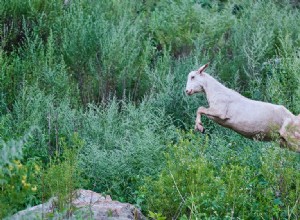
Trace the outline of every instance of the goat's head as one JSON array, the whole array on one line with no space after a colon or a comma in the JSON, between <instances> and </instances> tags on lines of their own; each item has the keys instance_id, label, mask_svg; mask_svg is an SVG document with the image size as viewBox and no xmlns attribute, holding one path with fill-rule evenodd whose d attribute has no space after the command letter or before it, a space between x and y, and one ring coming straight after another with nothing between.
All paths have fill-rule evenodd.
<instances>
[{"instance_id":1,"label":"goat's head","mask_svg":"<svg viewBox=\"0 0 300 220\"><path fill-rule=\"evenodd\" d=\"M204 85L206 81L204 73L204 71L207 67L210 64L205 64L196 71L191 71L188 75L188 77L186 87L186 94L191 95L195 93L203 92L204 90Z\"/></svg>"}]
</instances>

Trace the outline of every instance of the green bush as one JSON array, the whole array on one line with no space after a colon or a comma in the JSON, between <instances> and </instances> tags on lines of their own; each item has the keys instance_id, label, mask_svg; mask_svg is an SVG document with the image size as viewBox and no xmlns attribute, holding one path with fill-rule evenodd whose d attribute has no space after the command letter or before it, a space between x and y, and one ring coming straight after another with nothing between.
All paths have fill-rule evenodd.
<instances>
[{"instance_id":1,"label":"green bush","mask_svg":"<svg viewBox=\"0 0 300 220\"><path fill-rule=\"evenodd\" d=\"M16 100L33 88L37 90L41 91L47 95L53 96L59 100L67 98L75 105L79 101L76 99L77 95L77 91L76 87L69 78L67 71L67 68L62 57L57 57L54 53L55 44L52 33L48 39L47 45L43 46L41 39L37 37L35 40L28 39L26 42L24 48L19 50L22 55L15 54L10 56L4 53L0 55L1 72L0 83L1 85L0 90L2 103L0 110L5 113L11 110L13 110Z\"/></svg>"},{"instance_id":2,"label":"green bush","mask_svg":"<svg viewBox=\"0 0 300 220\"><path fill-rule=\"evenodd\" d=\"M248 97L261 100L270 101L276 93L272 93L272 98L268 95L269 90L276 91L278 84L273 84L269 82L278 77L277 74L283 71L286 78L291 78L284 73L289 72L290 66L283 65L281 71L266 74L264 71L265 65L275 60L289 60L288 62L293 65L295 57L297 53L299 42L297 35L299 28L296 24L300 18L297 10L292 9L290 4L286 0L285 4L279 4L273 1L259 1L255 2L245 1L238 2L242 7L241 12L241 16L235 18L234 22L216 45L218 49L212 54L220 78ZM285 91L290 89L281 84L280 86ZM286 95L283 99L290 99Z\"/></svg>"},{"instance_id":3,"label":"green bush","mask_svg":"<svg viewBox=\"0 0 300 220\"><path fill-rule=\"evenodd\" d=\"M34 160L30 160L23 164L18 160L14 160L8 167L9 172L5 172L7 167L3 170L0 175L1 185L1 191L0 202L1 206L0 217L2 218L9 214L26 207L29 204L34 205L39 203L40 199L38 194L38 190L40 190L40 167L39 163L35 162Z\"/></svg>"},{"instance_id":4,"label":"green bush","mask_svg":"<svg viewBox=\"0 0 300 220\"><path fill-rule=\"evenodd\" d=\"M60 100L60 103L57 102L53 95L47 95L36 87L32 87L26 86L20 94L13 106L14 111L10 114L6 114L9 119L3 121L3 125L5 129L3 134L7 134L11 137L17 138L21 136L33 127L37 128L28 139L23 149L24 157L28 158L37 156L43 159L43 161L48 161L49 156L53 156L55 151L59 151L60 147L59 140L62 137L69 139L76 130L78 120L75 116L77 112L71 108L68 99Z\"/></svg>"},{"instance_id":5,"label":"green bush","mask_svg":"<svg viewBox=\"0 0 300 220\"><path fill-rule=\"evenodd\" d=\"M87 3L83 1L74 1L70 6L69 10L64 16L58 30L62 33L61 51L72 75L78 84L82 102L86 104L93 101L98 102L109 100L113 95L119 98L128 97L134 100L138 100L146 93L148 86L147 76L145 73L145 69L150 63L153 52L149 38L143 30L143 18L138 15L136 11L137 4L132 1L123 1L119 2L109 1L105 1L101 3L91 2Z\"/></svg>"},{"instance_id":6,"label":"green bush","mask_svg":"<svg viewBox=\"0 0 300 220\"><path fill-rule=\"evenodd\" d=\"M143 182L144 177L155 175L161 168L164 164L162 151L164 151L166 142L173 137L174 130L171 119L165 116L164 112L158 109L152 108L146 101L140 104L138 108L130 103L129 103L113 101L104 108L100 108L95 106L90 106L88 110L83 116L85 119L79 132L86 143L80 155L80 163L87 179L89 179L89 187L97 191L108 193L114 198L124 201L137 202L137 195L138 188Z\"/></svg>"},{"instance_id":7,"label":"green bush","mask_svg":"<svg viewBox=\"0 0 300 220\"><path fill-rule=\"evenodd\" d=\"M247 143L242 146L235 146L236 143L227 143L228 146L222 145L218 145L218 151L222 153L214 153L213 144L218 137L214 136L208 137L200 137L190 132L188 133L179 133L178 142L169 146L165 157L167 161L167 165L157 178L148 179L141 190L145 195L145 209L154 211L160 213L168 218L198 218L221 219L240 218L245 219L268 218L285 218L287 219L298 218L300 214L299 203L299 169L300 163L298 155L279 149L277 145L263 146L260 150L255 147L251 148ZM248 156L252 154L258 150L260 154L255 154L255 163L250 162L252 158ZM222 154L222 162L216 162L219 158L218 154ZM231 140L235 139L233 134ZM223 144L227 142L222 140Z\"/></svg>"},{"instance_id":8,"label":"green bush","mask_svg":"<svg viewBox=\"0 0 300 220\"><path fill-rule=\"evenodd\" d=\"M151 16L149 23L149 30L157 44L158 49L167 48L171 47L171 52L176 56L188 55L195 47L194 44L195 41L202 45L203 49L210 50L209 47L213 47L228 29L233 21L231 11L229 10L225 10L219 13L217 4L213 4L213 8L208 10L194 1L179 1L162 1L158 2Z\"/></svg>"},{"instance_id":9,"label":"green bush","mask_svg":"<svg viewBox=\"0 0 300 220\"><path fill-rule=\"evenodd\" d=\"M40 185L41 165L40 161L36 158L32 158L27 160L23 160L22 148L29 137L28 138L28 134L18 141L12 140L5 142L0 138L0 156L1 154L0 165L0 218L2 218L24 208L29 204L34 205L40 202L40 198L38 194L38 190L40 190Z\"/></svg>"},{"instance_id":10,"label":"green bush","mask_svg":"<svg viewBox=\"0 0 300 220\"><path fill-rule=\"evenodd\" d=\"M48 197L54 196L57 198L54 205L55 209L52 211L63 211L67 210L70 214L73 208L71 203L75 196L74 193L77 188L84 186L84 181L81 177L81 172L78 165L78 160L79 152L83 145L83 143L76 132L71 138L71 142L72 146L68 146L65 140L63 139L60 140L62 147L62 152L60 156L58 151L51 161L50 160L49 166L45 171L44 176L42 176L44 187L42 192L44 197Z\"/></svg>"},{"instance_id":11,"label":"green bush","mask_svg":"<svg viewBox=\"0 0 300 220\"><path fill-rule=\"evenodd\" d=\"M1 46L4 50L8 52L12 52L22 46L26 39L26 35L31 34L29 35L37 34L42 37L45 41L48 36L50 31L50 27L55 23L57 17L61 15L63 11L63 6L62 1L58 0L45 1L43 0L23 1L11 0L6 0L1 3L0 9L0 38Z\"/></svg>"}]
</instances>

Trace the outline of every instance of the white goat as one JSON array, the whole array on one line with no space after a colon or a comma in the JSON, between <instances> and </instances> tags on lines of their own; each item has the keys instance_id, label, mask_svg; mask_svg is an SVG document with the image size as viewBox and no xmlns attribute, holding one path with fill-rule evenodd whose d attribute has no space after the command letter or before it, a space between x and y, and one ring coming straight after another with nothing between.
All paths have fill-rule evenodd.
<instances>
[{"instance_id":1,"label":"white goat","mask_svg":"<svg viewBox=\"0 0 300 220\"><path fill-rule=\"evenodd\" d=\"M198 107L196 120L195 129L203 133L204 129L201 120L202 113L222 126L227 127L248 138L265 141L273 140L277 136L274 134L279 134L282 141L288 145L288 147L296 151L300 152L300 116L295 116L288 110L284 106L272 104L264 102L252 100L245 97L235 91L224 86L211 76L203 71L208 67L208 64L201 66L198 71L193 71L189 73L186 88L186 93L190 95L201 92L205 93L209 104L209 108L202 107Z\"/></svg>"}]
</instances>

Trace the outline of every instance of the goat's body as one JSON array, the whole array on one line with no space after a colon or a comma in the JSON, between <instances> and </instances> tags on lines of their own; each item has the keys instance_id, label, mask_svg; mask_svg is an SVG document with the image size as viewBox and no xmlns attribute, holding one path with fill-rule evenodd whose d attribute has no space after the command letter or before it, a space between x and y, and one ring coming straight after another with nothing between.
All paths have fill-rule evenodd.
<instances>
[{"instance_id":1,"label":"goat's body","mask_svg":"<svg viewBox=\"0 0 300 220\"><path fill-rule=\"evenodd\" d=\"M196 92L205 92L209 104L209 108L199 107L197 113L196 124L195 128L200 131L204 130L201 120L201 114L205 115L219 124L223 126L231 129L248 138L266 141L273 140L279 136L287 142L288 136L294 136L293 150L300 151L300 141L299 137L300 133L300 116L296 116L283 106L249 99L234 91L226 87L209 75L203 72L202 71L199 77L198 75L198 82L201 83L201 87L197 86L197 81L193 82L187 83L187 93L190 95ZM293 133L286 128L291 124L295 125ZM195 72L191 72L192 76L190 81L194 79Z\"/></svg>"},{"instance_id":2,"label":"goat's body","mask_svg":"<svg viewBox=\"0 0 300 220\"><path fill-rule=\"evenodd\" d=\"M212 119L222 126L227 127L239 133L248 138L268 141L273 139L275 130L279 131L287 117L293 120L295 116L288 110L284 106L272 104L264 102L252 100L245 97L225 87L219 89L221 89L223 93L218 93L211 96L206 92L210 108L217 109L224 108L225 105L224 119L208 115L208 117Z\"/></svg>"}]
</instances>

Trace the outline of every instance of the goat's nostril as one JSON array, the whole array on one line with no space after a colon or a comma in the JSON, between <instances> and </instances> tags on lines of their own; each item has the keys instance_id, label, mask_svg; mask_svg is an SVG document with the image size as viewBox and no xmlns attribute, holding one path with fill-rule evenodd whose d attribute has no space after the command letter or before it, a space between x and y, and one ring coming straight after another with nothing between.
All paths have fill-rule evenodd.
<instances>
[{"instance_id":1,"label":"goat's nostril","mask_svg":"<svg viewBox=\"0 0 300 220\"><path fill-rule=\"evenodd\" d=\"M186 90L186 94L191 95L192 94L192 90Z\"/></svg>"}]
</instances>

